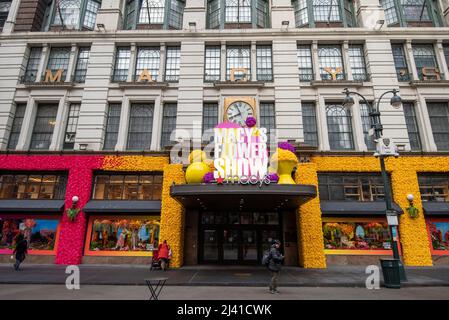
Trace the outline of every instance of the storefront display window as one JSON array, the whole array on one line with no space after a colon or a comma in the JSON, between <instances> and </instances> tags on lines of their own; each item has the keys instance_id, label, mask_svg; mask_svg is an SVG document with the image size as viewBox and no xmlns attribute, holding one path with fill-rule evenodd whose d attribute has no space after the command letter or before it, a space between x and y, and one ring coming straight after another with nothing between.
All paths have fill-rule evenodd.
<instances>
[{"instance_id":1,"label":"storefront display window","mask_svg":"<svg viewBox=\"0 0 449 320\"><path fill-rule=\"evenodd\" d=\"M158 245L159 238L160 216L137 216L133 217L125 216L118 216L108 217L91 217L89 221L88 237L86 245L86 255L150 255L154 247Z\"/></svg>"},{"instance_id":2,"label":"storefront display window","mask_svg":"<svg viewBox=\"0 0 449 320\"><path fill-rule=\"evenodd\" d=\"M449 220L444 221L438 220L432 220L428 222L430 235L432 246L433 251L441 252L446 251L446 253L449 253Z\"/></svg>"},{"instance_id":3,"label":"storefront display window","mask_svg":"<svg viewBox=\"0 0 449 320\"><path fill-rule=\"evenodd\" d=\"M4 174L0 176L0 199L63 199L65 194L65 189L67 181L67 177L65 175L45 174Z\"/></svg>"},{"instance_id":4,"label":"storefront display window","mask_svg":"<svg viewBox=\"0 0 449 320\"><path fill-rule=\"evenodd\" d=\"M16 243L16 239L19 234L22 234L28 243L29 254L34 252L32 251L39 251L42 253L52 253L55 249L55 245L57 237L57 233L59 222L58 218L43 218L19 217L21 218L13 217L0 217L0 253L10 253L15 247Z\"/></svg>"},{"instance_id":5,"label":"storefront display window","mask_svg":"<svg viewBox=\"0 0 449 320\"><path fill-rule=\"evenodd\" d=\"M366 221L362 219L345 219L345 221L329 219L329 220L324 219L323 226L324 245L325 249L332 250L361 250L359 251L391 250L391 245L389 231L387 223L384 221L377 220L371 221Z\"/></svg>"}]
</instances>

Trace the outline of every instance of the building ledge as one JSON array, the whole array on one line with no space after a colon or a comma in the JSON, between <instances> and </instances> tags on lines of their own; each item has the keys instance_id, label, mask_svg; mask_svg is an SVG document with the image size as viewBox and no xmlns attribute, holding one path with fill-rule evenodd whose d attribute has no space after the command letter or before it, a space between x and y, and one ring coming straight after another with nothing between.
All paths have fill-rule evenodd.
<instances>
[{"instance_id":1,"label":"building ledge","mask_svg":"<svg viewBox=\"0 0 449 320\"><path fill-rule=\"evenodd\" d=\"M161 89L166 88L170 85L169 84L168 82L116 82L120 88L150 88Z\"/></svg>"},{"instance_id":2,"label":"building ledge","mask_svg":"<svg viewBox=\"0 0 449 320\"><path fill-rule=\"evenodd\" d=\"M364 86L364 82L363 81L345 80L315 80L310 82L310 85L314 87L323 86L345 86L356 87L360 87Z\"/></svg>"},{"instance_id":3,"label":"building ledge","mask_svg":"<svg viewBox=\"0 0 449 320\"><path fill-rule=\"evenodd\" d=\"M425 87L426 86L433 86L431 87L438 86L445 86L449 85L449 80L414 80L409 82L409 84L412 86L418 87L419 86Z\"/></svg>"},{"instance_id":4,"label":"building ledge","mask_svg":"<svg viewBox=\"0 0 449 320\"><path fill-rule=\"evenodd\" d=\"M265 82L261 81L216 81L218 82L214 82L214 87L220 88L233 87L261 87L265 86Z\"/></svg>"},{"instance_id":5,"label":"building ledge","mask_svg":"<svg viewBox=\"0 0 449 320\"><path fill-rule=\"evenodd\" d=\"M26 82L22 84L27 88L40 88L57 89L62 88L62 89L66 88L70 88L74 87L75 83L73 82Z\"/></svg>"}]
</instances>

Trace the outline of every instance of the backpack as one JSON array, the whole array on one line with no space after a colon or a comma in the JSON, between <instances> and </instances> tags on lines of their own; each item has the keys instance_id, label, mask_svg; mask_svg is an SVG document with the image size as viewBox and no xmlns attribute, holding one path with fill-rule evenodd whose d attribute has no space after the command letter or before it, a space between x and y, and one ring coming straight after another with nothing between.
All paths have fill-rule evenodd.
<instances>
[{"instance_id":1,"label":"backpack","mask_svg":"<svg viewBox=\"0 0 449 320\"><path fill-rule=\"evenodd\" d=\"M262 260L262 265L267 266L268 266L271 258L270 251L271 250L266 250L263 255Z\"/></svg>"}]
</instances>

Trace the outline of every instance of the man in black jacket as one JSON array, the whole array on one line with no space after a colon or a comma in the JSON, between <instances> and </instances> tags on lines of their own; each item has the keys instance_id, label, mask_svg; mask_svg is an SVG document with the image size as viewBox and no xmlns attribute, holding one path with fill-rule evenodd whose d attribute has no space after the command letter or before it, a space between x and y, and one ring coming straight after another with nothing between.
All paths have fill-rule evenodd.
<instances>
[{"instance_id":1,"label":"man in black jacket","mask_svg":"<svg viewBox=\"0 0 449 320\"><path fill-rule=\"evenodd\" d=\"M271 280L269 288L270 289L270 293L274 294L275 293L280 293L277 289L278 279L281 268L282 260L283 262L284 256L280 253L279 249L281 245L280 241L278 240L273 240L272 243L269 254L269 259L268 268L271 273Z\"/></svg>"}]
</instances>

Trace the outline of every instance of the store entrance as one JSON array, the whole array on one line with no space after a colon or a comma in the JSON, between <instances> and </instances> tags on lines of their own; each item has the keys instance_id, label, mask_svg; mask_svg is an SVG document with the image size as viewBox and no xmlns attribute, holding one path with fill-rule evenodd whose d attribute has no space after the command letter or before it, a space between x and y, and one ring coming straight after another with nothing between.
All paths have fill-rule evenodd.
<instances>
[{"instance_id":1,"label":"store entrance","mask_svg":"<svg viewBox=\"0 0 449 320\"><path fill-rule=\"evenodd\" d=\"M202 212L200 215L198 262L203 263L232 264L258 264L262 258L263 252L269 248L272 239L279 239L281 234L281 224L278 212Z\"/></svg>"}]
</instances>

